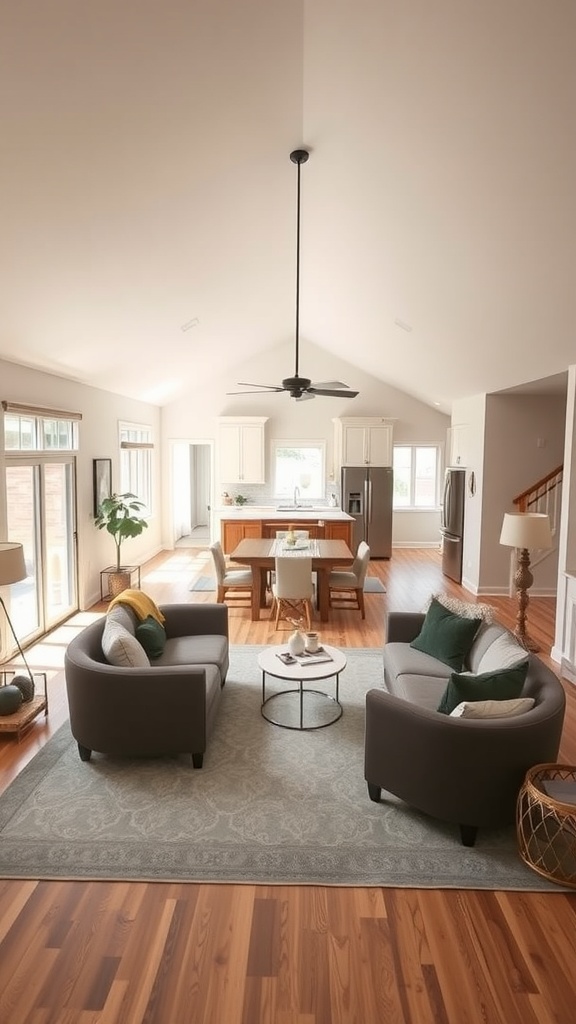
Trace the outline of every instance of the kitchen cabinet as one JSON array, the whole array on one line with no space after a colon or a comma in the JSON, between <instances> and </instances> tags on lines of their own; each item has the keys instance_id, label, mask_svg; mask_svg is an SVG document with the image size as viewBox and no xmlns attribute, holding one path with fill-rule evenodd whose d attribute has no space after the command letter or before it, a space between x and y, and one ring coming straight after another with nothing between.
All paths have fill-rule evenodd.
<instances>
[{"instance_id":1,"label":"kitchen cabinet","mask_svg":"<svg viewBox=\"0 0 576 1024\"><path fill-rule=\"evenodd\" d=\"M290 528L308 530L311 539L343 540L351 548L353 521L349 519L343 520L324 519L319 516L310 519L304 518L300 513L292 519L269 518L257 519L221 519L221 544L225 554L230 554L242 539L275 538L277 531L286 531Z\"/></svg>"},{"instance_id":2,"label":"kitchen cabinet","mask_svg":"<svg viewBox=\"0 0 576 1024\"><path fill-rule=\"evenodd\" d=\"M219 417L219 477L221 485L232 484L256 484L265 482L265 423L269 417Z\"/></svg>"},{"instance_id":3,"label":"kitchen cabinet","mask_svg":"<svg viewBox=\"0 0 576 1024\"><path fill-rule=\"evenodd\" d=\"M341 540L345 542L352 551L352 529L353 523L349 521L326 521L325 526L325 539L330 540Z\"/></svg>"},{"instance_id":4,"label":"kitchen cabinet","mask_svg":"<svg viewBox=\"0 0 576 1024\"><path fill-rule=\"evenodd\" d=\"M250 520L246 521L236 520L221 520L221 542L224 553L229 554L237 547L241 540L246 538L255 539L259 539L263 536L262 531L262 523L258 520Z\"/></svg>"},{"instance_id":5,"label":"kitchen cabinet","mask_svg":"<svg viewBox=\"0 0 576 1024\"><path fill-rule=\"evenodd\" d=\"M448 465L453 467L458 466L466 467L468 460L468 424L461 423L459 424L453 424L448 430L448 446Z\"/></svg>"},{"instance_id":6,"label":"kitchen cabinet","mask_svg":"<svg viewBox=\"0 0 576 1024\"><path fill-rule=\"evenodd\" d=\"M310 538L321 539L325 539L325 530L324 521L316 519L312 520L306 520L299 517L297 521L295 519L283 521L278 520L262 522L262 536L267 537L274 538L277 531L288 531L291 527L296 530L300 529L308 531Z\"/></svg>"},{"instance_id":7,"label":"kitchen cabinet","mask_svg":"<svg viewBox=\"0 0 576 1024\"><path fill-rule=\"evenodd\" d=\"M384 418L372 417L348 417L335 420L335 433L336 475L342 466L391 466L393 461L393 421Z\"/></svg>"}]
</instances>

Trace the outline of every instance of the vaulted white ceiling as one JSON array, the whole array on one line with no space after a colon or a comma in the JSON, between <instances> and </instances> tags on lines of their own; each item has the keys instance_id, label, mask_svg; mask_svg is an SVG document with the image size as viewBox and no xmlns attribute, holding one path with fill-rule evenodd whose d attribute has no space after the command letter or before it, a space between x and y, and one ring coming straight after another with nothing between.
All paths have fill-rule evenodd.
<instances>
[{"instance_id":1,"label":"vaulted white ceiling","mask_svg":"<svg viewBox=\"0 0 576 1024\"><path fill-rule=\"evenodd\" d=\"M302 170L301 359L304 371L307 340L327 351L324 379L331 379L330 353L447 412L454 398L507 388L561 373L575 360L576 172L576 6L572 0L484 0L480 5L447 0L106 0L93 4L69 0L7 0L0 25L0 101L1 107L0 356L162 405L225 373L234 381L236 365L295 338L296 169L288 154L303 145L312 155ZM294 369L281 365L279 380Z\"/></svg>"}]
</instances>

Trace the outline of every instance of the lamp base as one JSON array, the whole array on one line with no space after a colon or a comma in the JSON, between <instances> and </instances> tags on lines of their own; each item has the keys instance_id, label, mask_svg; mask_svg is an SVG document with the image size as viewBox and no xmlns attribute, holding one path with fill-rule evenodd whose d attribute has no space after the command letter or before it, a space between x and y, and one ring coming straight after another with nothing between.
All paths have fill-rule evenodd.
<instances>
[{"instance_id":1,"label":"lamp base","mask_svg":"<svg viewBox=\"0 0 576 1024\"><path fill-rule=\"evenodd\" d=\"M541 649L540 647L532 638L516 629L514 635L522 647L526 650L532 653L538 653Z\"/></svg>"}]
</instances>

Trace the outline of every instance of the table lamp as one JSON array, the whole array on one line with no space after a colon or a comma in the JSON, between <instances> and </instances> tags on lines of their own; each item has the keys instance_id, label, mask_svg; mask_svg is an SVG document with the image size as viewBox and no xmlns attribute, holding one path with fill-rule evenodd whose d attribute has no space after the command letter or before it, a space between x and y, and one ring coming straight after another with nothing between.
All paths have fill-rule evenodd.
<instances>
[{"instance_id":1,"label":"table lamp","mask_svg":"<svg viewBox=\"0 0 576 1024\"><path fill-rule=\"evenodd\" d=\"M530 570L530 550L540 550L552 548L552 540L549 515L537 513L505 513L499 543L519 550L517 567L514 578L518 602L518 609L514 634L519 642L526 650L537 652L540 648L528 635L526 629L526 612L529 602L528 591L533 583L533 576Z\"/></svg>"},{"instance_id":2,"label":"table lamp","mask_svg":"<svg viewBox=\"0 0 576 1024\"><path fill-rule=\"evenodd\" d=\"M26 579L28 575L25 564L23 547L21 543L0 542L0 588L11 585ZM27 662L8 612L6 605L0 594L0 601L13 636L31 681L33 682L33 677Z\"/></svg>"}]
</instances>

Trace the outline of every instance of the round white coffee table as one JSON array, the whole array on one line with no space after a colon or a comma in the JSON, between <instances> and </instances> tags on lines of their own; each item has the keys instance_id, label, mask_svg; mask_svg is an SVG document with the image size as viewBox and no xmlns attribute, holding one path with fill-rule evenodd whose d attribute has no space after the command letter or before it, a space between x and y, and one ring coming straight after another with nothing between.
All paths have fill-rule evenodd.
<instances>
[{"instance_id":1,"label":"round white coffee table","mask_svg":"<svg viewBox=\"0 0 576 1024\"><path fill-rule=\"evenodd\" d=\"M346 658L342 651L328 645L323 645L323 649L332 657L330 661L303 664L299 662L284 664L277 655L288 653L288 646L284 644L266 648L258 656L258 664L262 672L262 716L270 723L287 729L308 730L323 728L338 721L344 711L339 700L339 674L346 666ZM299 685L284 689L266 696L266 680L267 676ZM335 696L314 688L308 684L335 677Z\"/></svg>"}]
</instances>

